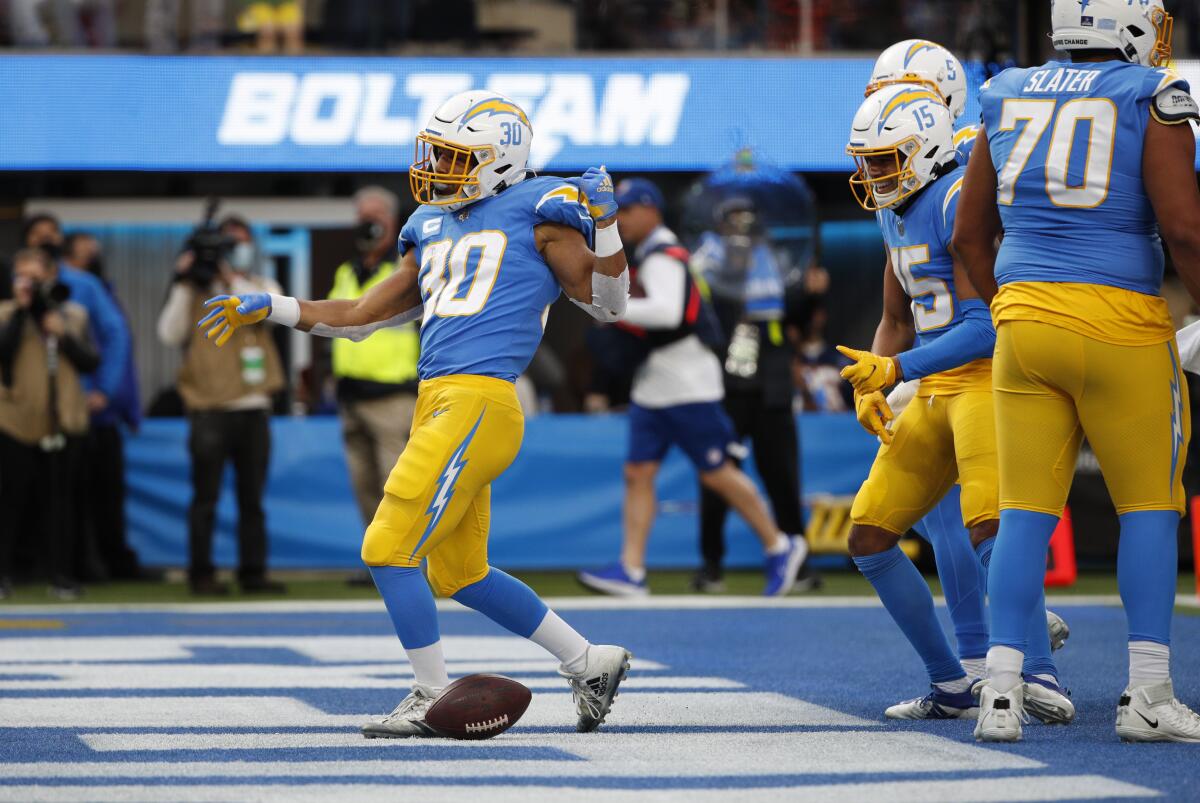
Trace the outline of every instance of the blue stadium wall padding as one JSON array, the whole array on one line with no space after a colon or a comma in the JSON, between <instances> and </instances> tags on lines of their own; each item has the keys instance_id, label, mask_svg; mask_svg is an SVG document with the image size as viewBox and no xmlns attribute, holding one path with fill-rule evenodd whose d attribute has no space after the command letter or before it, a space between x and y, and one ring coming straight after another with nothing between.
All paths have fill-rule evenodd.
<instances>
[{"instance_id":1,"label":"blue stadium wall padding","mask_svg":"<svg viewBox=\"0 0 1200 803\"><path fill-rule=\"evenodd\" d=\"M624 415L594 416L541 416L528 421L522 451L510 469L494 484L490 560L495 566L517 568L579 568L607 562L617 557L621 534L622 464L626 448L626 423ZM270 542L270 566L277 568L357 568L362 528L350 489L338 421L333 417L287 418L273 418L271 463L265 504ZM151 419L127 442L128 522L130 542L145 564L183 566L187 555L187 508L191 497L185 419ZM800 415L804 493L852 494L865 477L877 446L848 414ZM697 487L694 472L681 453L674 449L664 464L658 484L660 511L650 543L649 562L652 567L690 567L699 563ZM236 512L231 469L227 471L217 516L215 559L220 567L236 565ZM732 513L728 521L728 566L757 566L762 561L758 543L743 522Z\"/></svg>"}]
</instances>

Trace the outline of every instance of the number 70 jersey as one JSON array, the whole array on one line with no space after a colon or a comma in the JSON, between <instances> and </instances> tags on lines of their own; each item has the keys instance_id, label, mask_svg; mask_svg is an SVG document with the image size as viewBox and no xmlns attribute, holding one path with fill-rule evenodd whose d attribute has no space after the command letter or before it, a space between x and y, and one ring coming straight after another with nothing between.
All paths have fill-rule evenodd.
<instances>
[{"instance_id":1,"label":"number 70 jersey","mask_svg":"<svg viewBox=\"0 0 1200 803\"><path fill-rule=\"evenodd\" d=\"M1187 122L1180 110L1194 109L1186 82L1170 70L1117 61L1100 62L1052 62L1036 67L1006 70L981 87L982 119L997 180L997 202L1005 234L996 264L996 279L1001 286L1014 282L1070 282L1114 287L1157 296L1163 274L1163 256L1154 213L1143 183L1142 166L1145 133L1152 115L1166 123Z\"/></svg>"},{"instance_id":2,"label":"number 70 jersey","mask_svg":"<svg viewBox=\"0 0 1200 803\"><path fill-rule=\"evenodd\" d=\"M594 240L594 223L574 187L558 178L529 178L492 196L453 211L429 205L419 207L405 224L398 239L401 254L415 247L420 268L418 279L424 308L418 369L420 380L460 374L487 376L513 381L525 370L542 338L547 308L562 292L557 280L537 249L533 229L544 222L566 225L579 230L590 248Z\"/></svg>"}]
</instances>

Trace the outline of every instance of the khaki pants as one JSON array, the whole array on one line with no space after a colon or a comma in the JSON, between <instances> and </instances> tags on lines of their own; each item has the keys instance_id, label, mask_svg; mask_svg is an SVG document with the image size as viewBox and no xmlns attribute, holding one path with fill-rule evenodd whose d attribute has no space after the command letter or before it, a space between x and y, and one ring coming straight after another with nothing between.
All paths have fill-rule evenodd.
<instances>
[{"instance_id":1,"label":"khaki pants","mask_svg":"<svg viewBox=\"0 0 1200 803\"><path fill-rule=\"evenodd\" d=\"M383 398L342 403L339 410L347 461L351 482L364 524L369 525L383 496L385 481L407 443L416 404L416 395L411 393L398 393Z\"/></svg>"}]
</instances>

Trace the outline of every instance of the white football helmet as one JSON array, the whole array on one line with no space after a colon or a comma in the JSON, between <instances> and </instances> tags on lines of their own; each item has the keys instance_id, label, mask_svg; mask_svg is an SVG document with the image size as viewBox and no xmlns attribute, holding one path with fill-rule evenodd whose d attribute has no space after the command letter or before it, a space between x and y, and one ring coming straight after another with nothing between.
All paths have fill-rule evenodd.
<instances>
[{"instance_id":1,"label":"white football helmet","mask_svg":"<svg viewBox=\"0 0 1200 803\"><path fill-rule=\"evenodd\" d=\"M524 111L512 101L497 93L483 90L472 90L455 95L438 107L423 130L416 137L415 159L409 170L410 187L417 203L446 207L452 210L489 196L524 179L532 137L532 128Z\"/></svg>"},{"instance_id":2,"label":"white football helmet","mask_svg":"<svg viewBox=\"0 0 1200 803\"><path fill-rule=\"evenodd\" d=\"M1065 51L1086 49L1119 51L1127 61L1147 66L1165 66L1171 58L1171 41L1173 30L1173 18L1164 10L1162 0L1053 0L1051 14L1053 48Z\"/></svg>"},{"instance_id":3,"label":"white football helmet","mask_svg":"<svg viewBox=\"0 0 1200 803\"><path fill-rule=\"evenodd\" d=\"M967 86L964 70L958 59L947 49L931 41L914 39L901 41L889 47L881 53L875 64L864 94L868 96L884 87L901 83L921 84L935 91L940 95L950 111L953 121L957 121L964 111L967 97Z\"/></svg>"},{"instance_id":4,"label":"white football helmet","mask_svg":"<svg viewBox=\"0 0 1200 803\"><path fill-rule=\"evenodd\" d=\"M898 84L884 88L865 98L855 116L847 151L856 161L857 170L849 181L854 196L864 209L872 211L896 205L934 179L937 168L955 159L951 114L938 94L922 84Z\"/></svg>"}]
</instances>

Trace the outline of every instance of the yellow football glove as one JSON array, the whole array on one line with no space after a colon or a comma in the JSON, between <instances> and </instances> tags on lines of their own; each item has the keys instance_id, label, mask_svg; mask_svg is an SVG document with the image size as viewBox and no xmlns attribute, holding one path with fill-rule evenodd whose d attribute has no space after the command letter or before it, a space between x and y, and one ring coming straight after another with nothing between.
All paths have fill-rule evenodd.
<instances>
[{"instance_id":1,"label":"yellow football glove","mask_svg":"<svg viewBox=\"0 0 1200 803\"><path fill-rule=\"evenodd\" d=\"M891 444L894 435L888 427L894 416L883 394L878 391L865 394L861 394L856 391L854 395L854 402L858 421L869 433L879 438L884 445Z\"/></svg>"},{"instance_id":2,"label":"yellow football glove","mask_svg":"<svg viewBox=\"0 0 1200 803\"><path fill-rule=\"evenodd\" d=\"M231 338L234 331L240 327L258 323L266 319L271 311L271 299L268 293L257 293L246 295L244 300L236 296L219 295L207 300L204 307L210 311L197 324L197 328L206 329L207 338L214 341L218 347L223 346Z\"/></svg>"},{"instance_id":3,"label":"yellow football glove","mask_svg":"<svg viewBox=\"0 0 1200 803\"><path fill-rule=\"evenodd\" d=\"M891 357L883 357L867 351L862 351L839 345L836 350L855 362L841 370L841 376L852 384L856 392L867 394L883 390L896 382L898 373L896 361Z\"/></svg>"}]
</instances>

